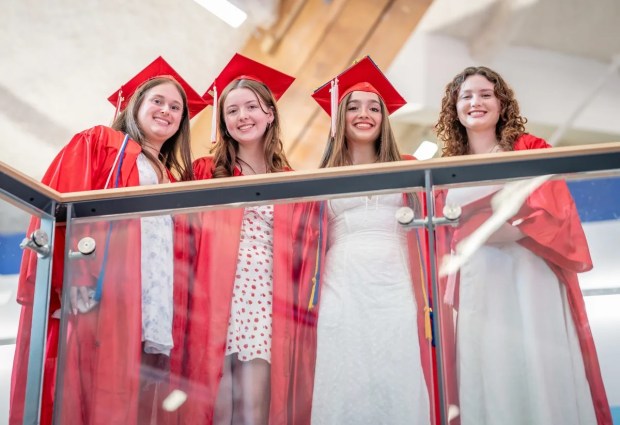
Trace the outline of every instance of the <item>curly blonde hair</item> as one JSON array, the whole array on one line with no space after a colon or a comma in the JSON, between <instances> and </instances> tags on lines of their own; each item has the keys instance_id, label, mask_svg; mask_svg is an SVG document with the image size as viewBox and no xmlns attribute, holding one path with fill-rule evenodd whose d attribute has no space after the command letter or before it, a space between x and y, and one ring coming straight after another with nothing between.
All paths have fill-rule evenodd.
<instances>
[{"instance_id":1,"label":"curly blonde hair","mask_svg":"<svg viewBox=\"0 0 620 425\"><path fill-rule=\"evenodd\" d=\"M223 90L218 103L218 135L217 142L211 151L214 155L213 166L213 178L233 176L234 169L236 164L239 144L227 131L224 114L224 104L228 95L232 90L240 88L247 88L255 94L261 108L265 107L273 112L273 121L268 127L263 138L264 144L264 159L268 173L285 171L291 168L285 155L281 138L280 119L275 99L270 89L263 83L248 79L240 79L232 82Z\"/></svg>"},{"instance_id":2,"label":"curly blonde hair","mask_svg":"<svg viewBox=\"0 0 620 425\"><path fill-rule=\"evenodd\" d=\"M465 155L469 153L469 144L466 129L459 120L456 106L461 86L467 78L473 75L481 75L494 85L494 93L500 102L500 114L496 129L496 135L500 148L504 151L512 151L514 143L518 137L525 133L526 118L521 116L518 103L514 96L514 92L501 76L496 72L484 66L477 67L467 67L452 80L446 87L438 122L435 125L435 131L438 137L443 143L443 156L454 156Z\"/></svg>"}]
</instances>

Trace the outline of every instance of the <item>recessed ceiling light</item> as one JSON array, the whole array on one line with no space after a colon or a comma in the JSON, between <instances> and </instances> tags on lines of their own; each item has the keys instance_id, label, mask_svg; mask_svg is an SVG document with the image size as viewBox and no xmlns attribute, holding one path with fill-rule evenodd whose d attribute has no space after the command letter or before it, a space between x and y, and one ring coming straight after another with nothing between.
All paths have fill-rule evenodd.
<instances>
[{"instance_id":1,"label":"recessed ceiling light","mask_svg":"<svg viewBox=\"0 0 620 425\"><path fill-rule=\"evenodd\" d=\"M420 160L424 160L433 158L438 149L437 144L425 140L421 142L421 143L413 155L416 159Z\"/></svg>"},{"instance_id":2,"label":"recessed ceiling light","mask_svg":"<svg viewBox=\"0 0 620 425\"><path fill-rule=\"evenodd\" d=\"M237 29L247 18L247 13L240 9L236 6L226 0L195 0L196 2L232 27Z\"/></svg>"}]
</instances>

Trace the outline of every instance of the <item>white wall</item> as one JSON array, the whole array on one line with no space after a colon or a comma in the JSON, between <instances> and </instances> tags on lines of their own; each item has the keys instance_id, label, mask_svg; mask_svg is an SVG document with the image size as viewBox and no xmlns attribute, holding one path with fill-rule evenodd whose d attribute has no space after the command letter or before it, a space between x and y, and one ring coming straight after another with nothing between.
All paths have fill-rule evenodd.
<instances>
[{"instance_id":1,"label":"white wall","mask_svg":"<svg viewBox=\"0 0 620 425\"><path fill-rule=\"evenodd\" d=\"M387 73L389 78L410 104L393 114L393 119L422 124L430 124L436 122L446 84L467 66L486 65L500 73L514 90L523 114L532 122L545 125L561 126L574 110L591 92L608 70L610 65L594 60L572 56L552 51L526 47L506 47L490 63L481 63L470 56L467 43L453 37L424 33L414 33L392 64ZM620 74L616 72L606 83L577 118L572 128L585 131L593 131L620 135Z\"/></svg>"}]
</instances>

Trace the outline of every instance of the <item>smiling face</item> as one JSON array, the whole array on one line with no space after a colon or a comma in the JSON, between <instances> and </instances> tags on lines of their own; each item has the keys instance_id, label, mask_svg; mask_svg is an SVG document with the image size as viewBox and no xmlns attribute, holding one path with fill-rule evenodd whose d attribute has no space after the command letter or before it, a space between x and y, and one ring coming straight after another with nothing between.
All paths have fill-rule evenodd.
<instances>
[{"instance_id":1,"label":"smiling face","mask_svg":"<svg viewBox=\"0 0 620 425\"><path fill-rule=\"evenodd\" d=\"M256 94L250 88L236 88L229 92L223 104L223 111L226 128L231 137L240 144L262 143L267 127L274 119L274 114L272 109L267 107L261 102Z\"/></svg>"},{"instance_id":2,"label":"smiling face","mask_svg":"<svg viewBox=\"0 0 620 425\"><path fill-rule=\"evenodd\" d=\"M481 75L471 75L465 79L460 88L458 95L456 107L459 120L466 130L469 135L472 132L485 132L492 131L494 132L500 116L501 104L500 100L496 97L494 84Z\"/></svg>"},{"instance_id":3,"label":"smiling face","mask_svg":"<svg viewBox=\"0 0 620 425\"><path fill-rule=\"evenodd\" d=\"M383 118L379 96L375 93L359 91L354 91L349 98L346 106L345 123L346 121L345 134L346 140L353 143L373 143L378 139L381 132L381 126Z\"/></svg>"},{"instance_id":4,"label":"smiling face","mask_svg":"<svg viewBox=\"0 0 620 425\"><path fill-rule=\"evenodd\" d=\"M167 82L153 87L146 92L137 114L137 120L147 142L153 146L159 148L178 131L183 115L183 99L176 86L172 82Z\"/></svg>"}]
</instances>

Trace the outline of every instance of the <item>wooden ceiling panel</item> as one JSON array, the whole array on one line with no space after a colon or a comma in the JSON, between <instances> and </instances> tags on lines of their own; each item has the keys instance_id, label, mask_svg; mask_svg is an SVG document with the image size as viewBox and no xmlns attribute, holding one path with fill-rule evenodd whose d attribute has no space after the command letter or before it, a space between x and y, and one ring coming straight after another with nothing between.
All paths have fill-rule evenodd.
<instances>
[{"instance_id":1,"label":"wooden ceiling panel","mask_svg":"<svg viewBox=\"0 0 620 425\"><path fill-rule=\"evenodd\" d=\"M359 49L365 43L368 32L361 28L371 28L380 17L389 1L365 0L347 0L334 20L325 30L321 41L300 66L296 76L296 81L279 103L285 135L285 142L287 150L294 150L306 128L320 112L318 107L310 97L311 93L323 83L349 65ZM300 22L299 25L312 25L312 22Z\"/></svg>"},{"instance_id":2,"label":"wooden ceiling panel","mask_svg":"<svg viewBox=\"0 0 620 425\"><path fill-rule=\"evenodd\" d=\"M283 0L281 14L277 24L271 29L249 40L242 53L251 57L256 60L267 64L283 72L293 75L297 75L299 70L306 62L308 58L315 50L319 49L326 30L337 18L347 0L336 0L331 2L323 1L293 0Z\"/></svg>"},{"instance_id":3,"label":"wooden ceiling panel","mask_svg":"<svg viewBox=\"0 0 620 425\"><path fill-rule=\"evenodd\" d=\"M280 19L270 30L261 32L250 40L240 53L297 77L296 80L279 102L286 152L293 166L298 169L316 168L321 157L329 129L329 118L310 97L314 90L363 56L370 55L383 70L387 68L410 35L433 0L282 0ZM191 131L194 141L194 155L206 154L204 140L209 140L211 113L204 113L196 119Z\"/></svg>"},{"instance_id":4,"label":"wooden ceiling panel","mask_svg":"<svg viewBox=\"0 0 620 425\"><path fill-rule=\"evenodd\" d=\"M386 3L380 13L374 16L373 24L359 27L360 33L364 32L364 37L360 43L339 43L348 48L347 52L340 53L346 58L336 70L326 75L322 81L326 81L351 64L354 59L367 55L371 56L383 70L387 68L410 35L430 4L430 0L396 0ZM287 153L293 165L300 169L312 168L316 166L320 160L328 133L330 124L327 115L316 105L313 112L304 123L295 123L302 126L300 131L286 134L292 137L287 145ZM299 121L300 117L296 116L295 120Z\"/></svg>"}]
</instances>

